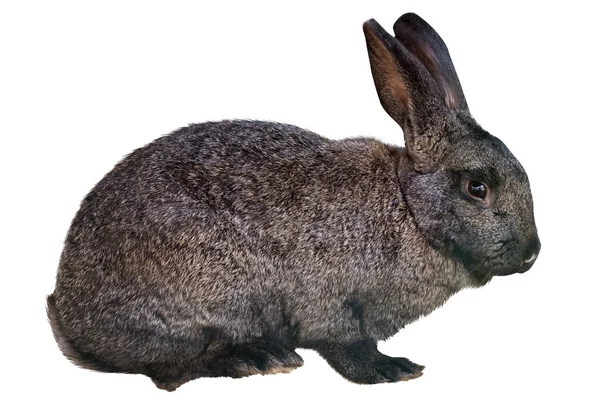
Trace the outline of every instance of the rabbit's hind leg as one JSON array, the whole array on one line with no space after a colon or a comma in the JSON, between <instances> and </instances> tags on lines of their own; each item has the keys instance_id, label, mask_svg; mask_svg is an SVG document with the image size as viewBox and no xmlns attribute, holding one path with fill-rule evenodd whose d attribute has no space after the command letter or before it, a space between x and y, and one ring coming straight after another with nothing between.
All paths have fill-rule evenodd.
<instances>
[{"instance_id":1,"label":"rabbit's hind leg","mask_svg":"<svg viewBox=\"0 0 600 400\"><path fill-rule=\"evenodd\" d=\"M286 373L303 365L303 360L294 350L279 343L266 341L261 341L233 344L228 344L218 353L213 356L207 364L208 368L212 374L211 376L227 376L237 378L257 374L264 374Z\"/></svg>"},{"instance_id":2,"label":"rabbit's hind leg","mask_svg":"<svg viewBox=\"0 0 600 400\"><path fill-rule=\"evenodd\" d=\"M226 377L239 378L256 374L265 374L287 373L303 365L303 360L294 350L277 343L262 341L255 342L212 345L212 349L194 362L183 364L156 364L148 365L144 373L151 377L157 387L169 391L173 391L183 384L191 380L202 377Z\"/></svg>"}]
</instances>

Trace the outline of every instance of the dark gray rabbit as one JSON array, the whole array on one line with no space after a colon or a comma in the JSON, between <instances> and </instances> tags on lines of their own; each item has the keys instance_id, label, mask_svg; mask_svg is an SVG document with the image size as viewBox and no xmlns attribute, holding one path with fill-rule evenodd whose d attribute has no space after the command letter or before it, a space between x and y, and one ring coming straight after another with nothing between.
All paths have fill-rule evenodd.
<instances>
[{"instance_id":1,"label":"dark gray rabbit","mask_svg":"<svg viewBox=\"0 0 600 400\"><path fill-rule=\"evenodd\" d=\"M394 38L373 19L363 25L375 85L383 107L402 128L407 148L393 147L372 139L330 140L294 126L259 121L225 121L192 125L160 138L128 155L86 195L67 235L58 270L55 293L48 297L48 314L56 340L64 354L79 366L102 371L147 374L160 389L172 390L194 378L287 372L304 364L295 348L314 348L341 375L357 384L406 380L420 376L424 367L403 358L388 357L377 350L377 341L388 338L409 323L433 311L461 288L482 286L494 276L528 271L541 249L534 221L532 200L526 172L502 142L482 129L472 118L446 46L434 30L416 14L405 14L394 24Z\"/></svg>"}]
</instances>

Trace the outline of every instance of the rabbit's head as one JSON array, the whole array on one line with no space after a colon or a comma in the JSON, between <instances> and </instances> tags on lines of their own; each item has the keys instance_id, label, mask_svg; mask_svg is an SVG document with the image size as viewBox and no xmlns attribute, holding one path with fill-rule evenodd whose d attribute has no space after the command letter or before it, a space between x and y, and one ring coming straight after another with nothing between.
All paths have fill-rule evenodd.
<instances>
[{"instance_id":1,"label":"rabbit's head","mask_svg":"<svg viewBox=\"0 0 600 400\"><path fill-rule=\"evenodd\" d=\"M391 36L374 20L366 21L364 28L372 71L377 91L383 107L403 129L407 153L399 167L399 179L409 208L419 228L433 246L462 261L480 283L485 283L493 276L528 271L539 254L540 246L534 219L532 198L527 176L522 166L503 143L480 127L470 115L464 95L446 46L437 33L424 21L414 14L405 14L394 25L395 37Z\"/></svg>"}]
</instances>

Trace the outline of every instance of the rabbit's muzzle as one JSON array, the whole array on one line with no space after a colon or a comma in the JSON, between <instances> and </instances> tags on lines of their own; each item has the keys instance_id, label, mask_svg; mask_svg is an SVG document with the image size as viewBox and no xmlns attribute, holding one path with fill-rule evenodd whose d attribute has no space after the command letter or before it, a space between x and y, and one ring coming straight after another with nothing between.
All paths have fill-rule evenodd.
<instances>
[{"instance_id":1,"label":"rabbit's muzzle","mask_svg":"<svg viewBox=\"0 0 600 400\"><path fill-rule=\"evenodd\" d=\"M521 260L516 267L512 268L499 270L494 275L498 276L502 276L511 275L517 273L523 273L528 271L533 265L537 259L541 248L541 244L537 235L537 233L528 243L524 250L521 254Z\"/></svg>"}]
</instances>

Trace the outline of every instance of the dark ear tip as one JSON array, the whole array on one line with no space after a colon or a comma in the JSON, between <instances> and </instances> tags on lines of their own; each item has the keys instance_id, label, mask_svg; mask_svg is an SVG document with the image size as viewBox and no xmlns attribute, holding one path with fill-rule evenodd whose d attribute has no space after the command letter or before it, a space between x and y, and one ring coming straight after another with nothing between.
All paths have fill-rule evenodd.
<instances>
[{"instance_id":1,"label":"dark ear tip","mask_svg":"<svg viewBox=\"0 0 600 400\"><path fill-rule=\"evenodd\" d=\"M415 13L410 12L412 13L406 13L401 16L396 22L396 23L400 22L411 23L420 23L425 22L422 18Z\"/></svg>"},{"instance_id":2,"label":"dark ear tip","mask_svg":"<svg viewBox=\"0 0 600 400\"><path fill-rule=\"evenodd\" d=\"M374 19L371 18L363 23L363 30L365 33L370 32L375 32L382 28L381 27L379 23Z\"/></svg>"},{"instance_id":3,"label":"dark ear tip","mask_svg":"<svg viewBox=\"0 0 600 400\"><path fill-rule=\"evenodd\" d=\"M425 21L415 13L406 13L401 16L394 24L393 29L396 35L404 29L408 27L413 29L417 29L420 27L429 25Z\"/></svg>"},{"instance_id":4,"label":"dark ear tip","mask_svg":"<svg viewBox=\"0 0 600 400\"><path fill-rule=\"evenodd\" d=\"M375 19L369 19L363 23L363 30L366 38L369 40L373 39L373 37L377 38L380 41L384 42L388 48L392 46L391 42L393 38Z\"/></svg>"}]
</instances>

